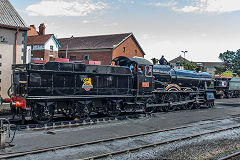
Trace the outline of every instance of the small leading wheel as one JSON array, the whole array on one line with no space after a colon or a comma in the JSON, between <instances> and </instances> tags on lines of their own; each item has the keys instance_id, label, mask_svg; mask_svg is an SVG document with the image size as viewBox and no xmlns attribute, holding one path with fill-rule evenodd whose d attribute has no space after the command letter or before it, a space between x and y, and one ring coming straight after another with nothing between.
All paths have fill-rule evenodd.
<instances>
[{"instance_id":1,"label":"small leading wheel","mask_svg":"<svg viewBox=\"0 0 240 160\"><path fill-rule=\"evenodd\" d=\"M152 113L156 111L156 107L154 106L148 106L152 104L153 104L153 100L150 98L146 100L146 102L144 110L145 113Z\"/></svg>"},{"instance_id":2,"label":"small leading wheel","mask_svg":"<svg viewBox=\"0 0 240 160\"><path fill-rule=\"evenodd\" d=\"M52 121L53 120L54 112L54 106L50 105L51 106L47 106L47 104L46 104L43 106L39 104L35 104L33 108L32 114L33 118L33 120L39 124L44 124Z\"/></svg>"},{"instance_id":3,"label":"small leading wheel","mask_svg":"<svg viewBox=\"0 0 240 160\"><path fill-rule=\"evenodd\" d=\"M109 116L114 116L112 117L119 116L121 113L120 104L115 102L110 102L110 100L107 104L106 111Z\"/></svg>"}]
</instances>

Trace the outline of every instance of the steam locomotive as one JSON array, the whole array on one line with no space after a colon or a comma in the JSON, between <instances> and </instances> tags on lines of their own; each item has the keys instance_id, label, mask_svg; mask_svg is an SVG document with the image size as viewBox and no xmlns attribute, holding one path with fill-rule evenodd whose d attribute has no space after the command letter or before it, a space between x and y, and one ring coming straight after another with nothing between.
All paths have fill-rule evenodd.
<instances>
[{"instance_id":1,"label":"steam locomotive","mask_svg":"<svg viewBox=\"0 0 240 160\"><path fill-rule=\"evenodd\" d=\"M214 87L216 90L215 97L218 98L236 98L240 97L240 78L238 77L229 77L217 75L214 78Z\"/></svg>"},{"instance_id":2,"label":"steam locomotive","mask_svg":"<svg viewBox=\"0 0 240 160\"><path fill-rule=\"evenodd\" d=\"M199 73L191 71L178 70L165 65L154 65L146 59L134 57L134 58L121 56L114 59L115 66L90 65L74 63L49 62L45 64L23 64L13 65L12 84L8 92L9 98L1 100L4 102L9 102L14 117L16 115L21 117L23 122L27 116L31 118L38 123L46 123L52 121L55 113L59 112L70 118L87 118L93 112L107 114L111 116L116 116L123 112L129 111L133 112L138 110L146 113L150 113L157 110L172 111L178 108L186 109L197 108L201 105L206 105L210 107L214 106L214 96L213 91L208 89L212 77L206 73Z\"/></svg>"}]
</instances>

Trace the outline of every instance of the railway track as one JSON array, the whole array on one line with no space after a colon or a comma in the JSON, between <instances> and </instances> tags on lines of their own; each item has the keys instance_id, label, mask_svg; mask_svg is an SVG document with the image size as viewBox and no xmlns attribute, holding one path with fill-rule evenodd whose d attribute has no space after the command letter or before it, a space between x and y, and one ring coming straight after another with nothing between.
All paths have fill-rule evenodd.
<instances>
[{"instance_id":1,"label":"railway track","mask_svg":"<svg viewBox=\"0 0 240 160\"><path fill-rule=\"evenodd\" d=\"M233 153L226 156L218 159L219 160L239 160L240 158L240 151Z\"/></svg>"},{"instance_id":2,"label":"railway track","mask_svg":"<svg viewBox=\"0 0 240 160\"><path fill-rule=\"evenodd\" d=\"M136 134L118 137L93 141L68 145L64 145L55 147L44 148L30 151L23 152L13 153L2 155L0 155L0 159L2 159L15 158L32 154L36 154L50 151L54 151L58 150L71 148L76 147L80 147L88 145L93 145L97 144L113 142L119 140L123 140L131 138L134 138L142 136L151 135L158 133L171 131L183 129L193 127L200 126L212 123L215 123L222 120L219 120L212 122L189 125L178 127L161 130L158 130L147 132ZM121 154L148 148L175 142L182 141L198 137L205 135L217 133L224 131L236 129L240 128L240 125L236 125L230 127L216 130L202 133L198 134L194 134L192 135L174 139L170 140L152 143L150 143L146 145L142 145L130 148L115 151L97 155L92 156L83 158L84 159L94 159L103 158L108 156Z\"/></svg>"},{"instance_id":3,"label":"railway track","mask_svg":"<svg viewBox=\"0 0 240 160\"><path fill-rule=\"evenodd\" d=\"M10 121L14 126L11 127L11 130L16 130L20 131L29 130L46 130L60 128L76 127L86 125L92 125L101 122L113 121L118 120L135 119L139 119L145 117L150 117L154 115L154 113L145 114L141 113L136 113L134 114L129 114L113 117L104 117L92 118L81 120L56 120L55 122L51 122L44 124L39 124L28 122L30 124L18 124L21 122L17 121ZM174 111L176 112L180 112L183 110L178 110L180 111ZM204 109L206 109L205 107ZM207 109L209 109L208 107Z\"/></svg>"},{"instance_id":4,"label":"railway track","mask_svg":"<svg viewBox=\"0 0 240 160\"><path fill-rule=\"evenodd\" d=\"M29 130L34 130L36 131L53 129L62 128L77 127L79 126L92 125L97 123L114 121L118 121L130 119L140 119L140 118L149 116L150 117L153 115L151 114L147 115L143 114L135 114L131 115L126 115L114 117L93 118L82 120L76 120L62 121L51 122L44 124L31 124L33 123L23 125L14 123L10 123L13 125L16 125L11 127L11 130L16 130L20 131Z\"/></svg>"}]
</instances>

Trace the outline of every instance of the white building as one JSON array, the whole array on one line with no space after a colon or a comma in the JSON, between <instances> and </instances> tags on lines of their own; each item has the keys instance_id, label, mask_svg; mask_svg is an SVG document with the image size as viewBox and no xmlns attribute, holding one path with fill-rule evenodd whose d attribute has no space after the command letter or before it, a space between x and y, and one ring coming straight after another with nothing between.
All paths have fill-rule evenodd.
<instances>
[{"instance_id":1,"label":"white building","mask_svg":"<svg viewBox=\"0 0 240 160\"><path fill-rule=\"evenodd\" d=\"M60 45L54 35L55 34L45 34L45 26L42 22L39 27L39 32L36 31L36 27L33 25L30 26L30 30L28 31L28 35L27 40L28 38L27 44L28 48L27 61L28 59L27 63L29 63L31 62L31 58L35 58L43 60L47 62L51 60L53 58L58 58L58 50L60 46Z\"/></svg>"}]
</instances>

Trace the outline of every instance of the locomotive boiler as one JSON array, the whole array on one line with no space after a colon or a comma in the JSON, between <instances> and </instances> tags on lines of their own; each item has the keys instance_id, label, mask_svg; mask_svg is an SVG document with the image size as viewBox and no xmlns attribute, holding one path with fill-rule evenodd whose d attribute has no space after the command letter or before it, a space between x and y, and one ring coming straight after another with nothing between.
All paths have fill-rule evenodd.
<instances>
[{"instance_id":1,"label":"locomotive boiler","mask_svg":"<svg viewBox=\"0 0 240 160\"><path fill-rule=\"evenodd\" d=\"M213 81L212 77L209 73L205 72L199 72L187 70L175 69L172 67L168 65L154 65L153 68L153 74L155 78L156 86L156 88L167 87L167 90L171 88L168 87L169 84L176 84L179 86L175 88L179 90L183 89L188 90L192 90L203 89L209 87L212 81ZM179 88L180 86L181 88L181 89Z\"/></svg>"},{"instance_id":2,"label":"locomotive boiler","mask_svg":"<svg viewBox=\"0 0 240 160\"><path fill-rule=\"evenodd\" d=\"M166 66L153 66L151 62L143 58L119 56L113 60L114 66L91 65L76 63L50 62L43 64L29 64L13 65L12 84L8 91L9 98L1 100L4 102L9 102L13 116L17 116L21 117L23 123L27 116L38 123L46 123L52 121L55 113L60 113L71 119L78 118L84 119L90 116L92 112L106 114L112 116L116 116L123 112L132 111L142 111L146 113L150 113L157 110L172 111L178 108L189 109L202 105L206 105L210 107L214 106L214 97L212 91L206 88L200 88L203 84L207 85L209 80L206 74L196 74L190 79L182 79L180 71L174 70ZM198 89L194 90L187 89L193 86ZM194 75L190 72L186 71L186 75ZM187 85L187 81L192 85ZM195 81L191 80L195 78Z\"/></svg>"}]
</instances>

